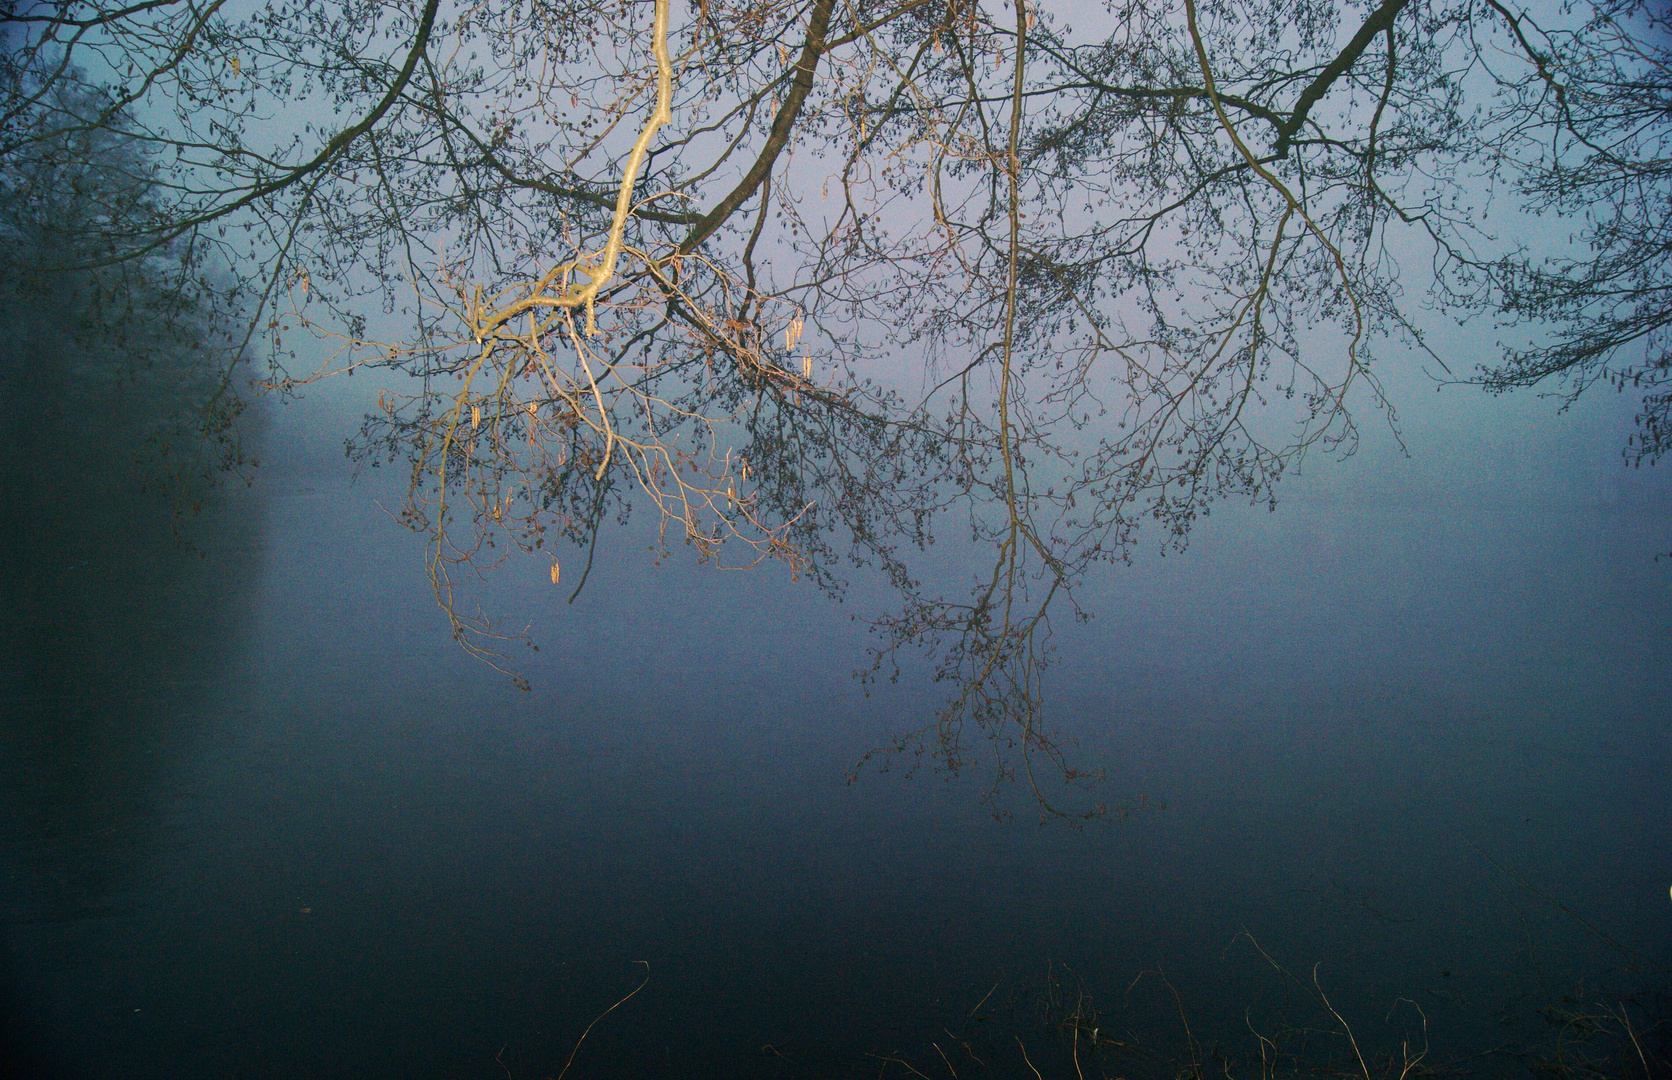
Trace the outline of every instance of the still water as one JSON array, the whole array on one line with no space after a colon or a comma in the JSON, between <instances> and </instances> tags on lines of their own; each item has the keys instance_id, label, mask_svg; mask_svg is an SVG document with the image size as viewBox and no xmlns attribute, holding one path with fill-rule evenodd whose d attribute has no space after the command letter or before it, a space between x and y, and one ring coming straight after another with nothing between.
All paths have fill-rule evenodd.
<instances>
[{"instance_id":1,"label":"still water","mask_svg":"<svg viewBox=\"0 0 1672 1080\"><path fill-rule=\"evenodd\" d=\"M354 409L322 398L277 409L258 483L206 512L195 553L158 538L160 517L107 500L9 531L0 786L0 1014L13 1074L48 1077L555 1077L596 1015L643 982L643 989L589 1031L569 1077L908 1075L1029 1075L1018 1047L1049 1077L1074 1075L1064 1018L1080 1014L1103 1048L1080 1057L1085 1074L1165 1074L1196 1056L1257 1054L1259 1033L1308 1031L1322 1059L1350 1054L1315 985L1373 1057L1427 1032L1433 1062L1506 1075L1546 1004L1661 979L1672 960L1672 560L1672 489L1662 471L1624 472L1616 455L1630 416L1611 401L1557 417L1545 402L1483 402L1454 394L1407 404L1408 459L1377 443L1349 462L1312 462L1275 513L1229 508L1208 519L1184 555L1145 554L1087 591L1094 622L1061 631L1049 706L1082 762L1107 768L1110 799L1146 796L1164 807L1078 830L1039 821L1019 792L996 820L978 800L986 777L848 773L864 752L929 715L936 688L912 676L867 696L852 678L867 637L847 613L877 609L864 583L840 606L770 570L742 575L649 560L638 532L609 537L585 594L569 607L537 561L514 562L485 584L485 601L533 625L542 650L515 658L534 690L524 694L452 646L422 580L420 543L390 521L398 477L350 478L339 452Z\"/></svg>"}]
</instances>

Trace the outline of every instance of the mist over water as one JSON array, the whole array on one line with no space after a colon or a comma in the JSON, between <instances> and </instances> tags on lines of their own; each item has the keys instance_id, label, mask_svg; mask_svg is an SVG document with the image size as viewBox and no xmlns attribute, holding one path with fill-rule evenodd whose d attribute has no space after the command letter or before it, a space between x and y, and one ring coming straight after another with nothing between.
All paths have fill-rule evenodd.
<instances>
[{"instance_id":1,"label":"mist over water","mask_svg":"<svg viewBox=\"0 0 1672 1080\"><path fill-rule=\"evenodd\" d=\"M373 470L352 484L340 448L359 414L336 389L277 409L257 485L210 509L189 552L168 536L166 512L98 489L47 512L69 485L10 459L7 499L32 509L8 525L1 909L6 1053L38 1076L556 1076L588 1023L645 977L648 983L586 1036L570 1076L875 1074L880 1053L924 1063L986 1024L1025 1035L1046 1075L1072 1075L1053 1034L1082 991L1120 1038L1188 1059L1180 1006L1201 1049L1249 1052L1250 1027L1330 1026L1303 991L1313 974L1368 1050L1393 1050L1420 1004L1439 1061L1532 1038L1532 1011L1577 988L1615 985L1672 958L1668 631L1672 631L1671 492L1662 472L1617 465L1630 409L1602 396L1558 417L1549 401L1489 399L1400 387L1408 459L1378 433L1348 462L1313 459L1277 510L1218 507L1184 551L1110 570L1082 596L1093 622L1060 625L1046 708L1081 764L1107 768L1106 796L1165 803L1122 822L1040 826L1025 789L982 804L987 776L849 772L865 751L930 718L939 690L913 673L868 695L853 678L868 637L847 615L877 611L882 596L861 579L841 606L772 567L740 575L653 557L645 521L605 536L588 587L571 607L540 559L514 558L481 585L481 600L541 644L510 659L534 686L526 694L452 645L423 578L421 541L391 521L403 475ZM1020 1057L989 1062L996 1075L1024 1075ZM1273 970L1250 938L1302 983Z\"/></svg>"}]
</instances>

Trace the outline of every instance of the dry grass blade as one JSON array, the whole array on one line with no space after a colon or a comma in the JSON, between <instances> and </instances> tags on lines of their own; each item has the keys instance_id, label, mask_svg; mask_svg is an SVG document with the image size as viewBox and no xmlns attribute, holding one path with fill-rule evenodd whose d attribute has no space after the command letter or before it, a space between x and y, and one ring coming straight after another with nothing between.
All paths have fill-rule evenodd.
<instances>
[{"instance_id":1,"label":"dry grass blade","mask_svg":"<svg viewBox=\"0 0 1672 1080\"><path fill-rule=\"evenodd\" d=\"M563 1080L572 1064L580 1047L597 1023L634 996L649 982L649 965L647 961L635 961L645 967L644 979L631 991L602 1012L589 1024L575 1044L563 1068L557 1076L557 1080Z\"/></svg>"}]
</instances>

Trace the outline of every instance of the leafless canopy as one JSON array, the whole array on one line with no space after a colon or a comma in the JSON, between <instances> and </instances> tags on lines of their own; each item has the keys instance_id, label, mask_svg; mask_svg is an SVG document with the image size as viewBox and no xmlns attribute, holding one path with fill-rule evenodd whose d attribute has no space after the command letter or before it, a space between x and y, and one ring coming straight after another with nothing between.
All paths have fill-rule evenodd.
<instances>
[{"instance_id":1,"label":"leafless canopy","mask_svg":"<svg viewBox=\"0 0 1672 1080\"><path fill-rule=\"evenodd\" d=\"M345 370L385 369L389 388L355 448L364 460L411 468L407 521L431 539L429 568L456 638L496 663L494 626L464 613L454 579L515 549L550 552L552 581L585 581L553 554L559 536L589 551L600 529L635 503L660 514L664 538L733 564L773 560L835 592L858 567L885 575L901 603L880 619L872 675L888 674L903 649L926 649L950 693L941 713L885 751L930 754L956 769L984 745L997 778L1024 776L1052 811L1101 814L1104 804L1064 802L1045 774L1084 784L1040 712L1050 622L1094 564L1128 559L1143 525L1177 545L1217 498L1271 502L1278 479L1308 452L1351 452L1358 409L1385 413L1373 354L1430 355L1405 313L1395 237L1416 237L1434 257L1410 278L1446 304L1558 316L1557 344L1511 352L1484 378L1500 386L1566 371L1578 379L1665 380L1666 28L1619 1L1552 29L1499 0L1118 0L1099 10L952 0L660 0L352 0L339 4L156 0L124 6L66 1L0 5L9 45L0 115L0 160L14 177L61 152L64 132L111 130L149 154L150 210L103 224L103 261L153 258L163 250L217 251L256 302L280 386ZM1557 215L1598 207L1584 243L1555 261L1494 242L1479 211L1507 193ZM959 585L923 576L916 555L949 525L983 552L983 570ZM334 343L319 371L278 367L298 334ZM1665 395L1645 399L1644 453L1665 449Z\"/></svg>"}]
</instances>

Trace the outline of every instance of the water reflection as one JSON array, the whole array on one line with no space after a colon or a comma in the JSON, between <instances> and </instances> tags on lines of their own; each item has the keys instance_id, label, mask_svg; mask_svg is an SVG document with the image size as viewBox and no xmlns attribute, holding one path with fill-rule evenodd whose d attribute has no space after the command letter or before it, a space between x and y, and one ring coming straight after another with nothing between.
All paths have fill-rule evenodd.
<instances>
[{"instance_id":1,"label":"water reflection","mask_svg":"<svg viewBox=\"0 0 1672 1080\"><path fill-rule=\"evenodd\" d=\"M910 679L867 698L849 676L866 636L810 590L775 576L605 559L573 608L535 565L511 567L487 584L501 609L540 619L543 650L526 658L534 691L519 694L438 633L416 541L383 513L401 494L375 473L350 486L337 456L357 409L309 401L279 417L257 575L235 562L191 588L155 570L156 595L89 588L94 638L36 623L84 666L55 668L56 701L107 702L17 730L72 733L20 748L10 805L41 807L49 777L90 838L70 843L37 822L6 837L8 865L59 883L8 891L12 999L66 1075L554 1076L592 1018L652 967L649 986L588 1036L570 1076L876 1074L891 1053L928 1072L941 1046L961 1075L984 1075L954 1048L963 1039L1000 1075L1029 1075L1002 1033L1022 1032L1046 1076L1073 1075L1058 1039L1076 1008L1150 1055L1132 1066L1106 1045L1096 1061L1127 1076L1166 1075L1187 1053L1178 1003L1206 1055L1247 1049L1249 1019L1261 1033L1329 1023L1305 991L1311 969L1367 1046L1395 1048L1419 1001L1440 1061L1532 1038L1533 1008L1632 962L1520 883L1518 876L1655 963L1668 957L1666 778L1666 662L1654 648L1672 607L1652 553L1663 515L1516 501L1468 511L1429 496L1366 499L1321 480L1279 514L1222 520L1185 560L1150 561L1112 579L1097 609L1116 613L1063 645L1056 709L1116 788L1165 798L1166 812L1078 831L993 821L977 810L980 777L842 780L858 755L936 704L934 685ZM122 647L120 624L179 628ZM1290 982L1259 958L1244 931L1302 979ZM216 657L195 649L216 634L230 644Z\"/></svg>"},{"instance_id":2,"label":"water reflection","mask_svg":"<svg viewBox=\"0 0 1672 1080\"><path fill-rule=\"evenodd\" d=\"M20 283L18 252L10 247L8 273L0 284L5 330L0 336L0 447L0 561L8 595L0 610L0 695L6 722L0 728L0 859L7 882L0 903L5 944L4 1061L20 1060L48 1075L80 1071L64 1053L105 1005L95 987L111 976L98 958L129 933L135 907L154 883L151 861L180 814L182 793L171 776L180 761L195 753L204 711L219 695L225 662L248 626L262 527L261 502L243 490L220 488L193 467L193 447L177 442L215 377L212 357L188 329L133 322L116 328L85 317L90 289L119 310L134 290L71 275L35 278L33 290ZM93 1045L121 1042L117 1033L100 1031ZM245 416L235 427L253 436L253 419Z\"/></svg>"}]
</instances>

